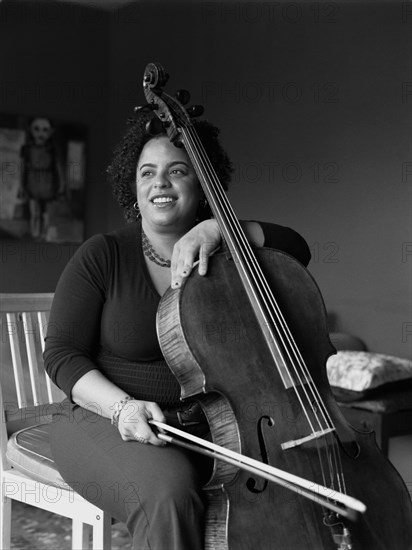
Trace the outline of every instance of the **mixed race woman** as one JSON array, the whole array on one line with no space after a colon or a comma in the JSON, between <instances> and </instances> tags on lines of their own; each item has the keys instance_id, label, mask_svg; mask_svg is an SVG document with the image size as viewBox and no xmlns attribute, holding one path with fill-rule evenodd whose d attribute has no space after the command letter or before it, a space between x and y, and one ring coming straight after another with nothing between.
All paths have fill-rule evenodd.
<instances>
[{"instance_id":1,"label":"mixed race woman","mask_svg":"<svg viewBox=\"0 0 412 550\"><path fill-rule=\"evenodd\" d=\"M146 125L151 115L143 110L132 120L108 170L116 196L128 223L112 233L95 235L83 244L67 266L56 289L46 342L45 361L48 374L67 396L65 411L54 419L52 438L52 452L60 472L69 485L118 520L126 523L136 550L202 550L204 542L204 502L201 489L211 472L211 460L164 443L147 422L151 419L164 421L203 437L208 438L208 425L199 405L180 402L180 386L163 359L156 333L156 312L161 297L169 286L177 289L194 268L207 277L209 255L220 245L221 237L217 223L212 216L193 167L184 148L174 146L165 134L151 136L146 131ZM292 229L263 222L243 221L242 226L251 245L273 247L291 254L306 266L311 256L305 240ZM232 170L231 164L218 139L219 131L208 122L196 122L195 127L223 185L227 188Z\"/></svg>"}]
</instances>

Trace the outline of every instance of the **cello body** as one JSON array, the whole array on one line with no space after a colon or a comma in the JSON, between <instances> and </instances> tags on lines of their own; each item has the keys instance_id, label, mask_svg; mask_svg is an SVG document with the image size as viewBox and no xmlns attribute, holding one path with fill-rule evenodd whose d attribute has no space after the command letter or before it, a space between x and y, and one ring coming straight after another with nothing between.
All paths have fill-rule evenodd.
<instances>
[{"instance_id":1,"label":"cello body","mask_svg":"<svg viewBox=\"0 0 412 550\"><path fill-rule=\"evenodd\" d=\"M359 431L348 424L333 397L326 375L326 360L335 351L329 339L324 303L318 288L311 275L298 261L286 254L272 249L262 248L254 252L307 366L335 428L332 435L339 449L339 462L345 479L345 492L367 504L367 512L355 521L341 518L302 496L223 462L215 461L212 476L204 488L208 501L205 550L330 550L343 549L366 550L412 550L412 505L407 489L398 473L377 447L373 433ZM195 269L180 289L167 291L161 301L158 312L158 336L164 356L181 385L183 399L197 399L205 412L215 443L331 488L331 500L334 490L343 490L330 483L330 472L322 467L323 459L330 465L330 450L323 436L289 447L281 445L291 441L300 441L308 434L308 419L300 406L299 395L306 388L285 389L236 269L235 262L229 253L219 253L210 258L208 274L201 278Z\"/></svg>"}]
</instances>

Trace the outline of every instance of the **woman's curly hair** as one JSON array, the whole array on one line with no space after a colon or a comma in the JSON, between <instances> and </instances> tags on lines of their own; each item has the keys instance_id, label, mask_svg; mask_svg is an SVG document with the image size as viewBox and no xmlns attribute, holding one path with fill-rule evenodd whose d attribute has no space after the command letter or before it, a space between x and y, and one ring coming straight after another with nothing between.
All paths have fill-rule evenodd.
<instances>
[{"instance_id":1,"label":"woman's curly hair","mask_svg":"<svg viewBox=\"0 0 412 550\"><path fill-rule=\"evenodd\" d=\"M108 176L112 186L113 194L123 211L124 216L127 222L132 222L136 220L136 211L133 206L136 201L136 171L138 159L145 144L154 137L159 137L167 133L154 136L147 132L146 125L154 117L153 112L138 111L135 117L128 120L129 127L120 144L115 148L113 159L107 170ZM219 139L219 129L207 121L200 121L194 120L193 124L196 131L223 187L227 190L233 169L231 161L221 145ZM206 219L211 217L211 212L208 206L201 208L198 214L198 219Z\"/></svg>"}]
</instances>

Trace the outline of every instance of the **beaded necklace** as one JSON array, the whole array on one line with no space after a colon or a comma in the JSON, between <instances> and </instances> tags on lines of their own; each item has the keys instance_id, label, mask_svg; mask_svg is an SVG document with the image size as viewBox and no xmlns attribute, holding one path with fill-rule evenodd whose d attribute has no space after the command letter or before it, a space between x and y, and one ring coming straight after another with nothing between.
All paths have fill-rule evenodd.
<instances>
[{"instance_id":1,"label":"beaded necklace","mask_svg":"<svg viewBox=\"0 0 412 550\"><path fill-rule=\"evenodd\" d=\"M171 268L171 261L163 258L157 254L147 236L142 227L141 231L142 237L142 248L145 255L149 260L162 267Z\"/></svg>"}]
</instances>

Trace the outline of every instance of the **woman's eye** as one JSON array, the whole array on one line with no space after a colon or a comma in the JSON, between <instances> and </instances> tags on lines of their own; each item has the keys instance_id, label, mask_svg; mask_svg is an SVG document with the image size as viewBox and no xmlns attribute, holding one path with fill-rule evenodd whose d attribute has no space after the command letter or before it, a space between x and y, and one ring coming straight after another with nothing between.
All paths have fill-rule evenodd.
<instances>
[{"instance_id":1,"label":"woman's eye","mask_svg":"<svg viewBox=\"0 0 412 550\"><path fill-rule=\"evenodd\" d=\"M152 173L152 172L148 170L147 170L141 173L142 178L143 177L147 177L153 174Z\"/></svg>"},{"instance_id":2,"label":"woman's eye","mask_svg":"<svg viewBox=\"0 0 412 550\"><path fill-rule=\"evenodd\" d=\"M185 172L181 169L175 168L177 169L173 169L171 172L172 174L176 174L183 175L184 173Z\"/></svg>"}]
</instances>

